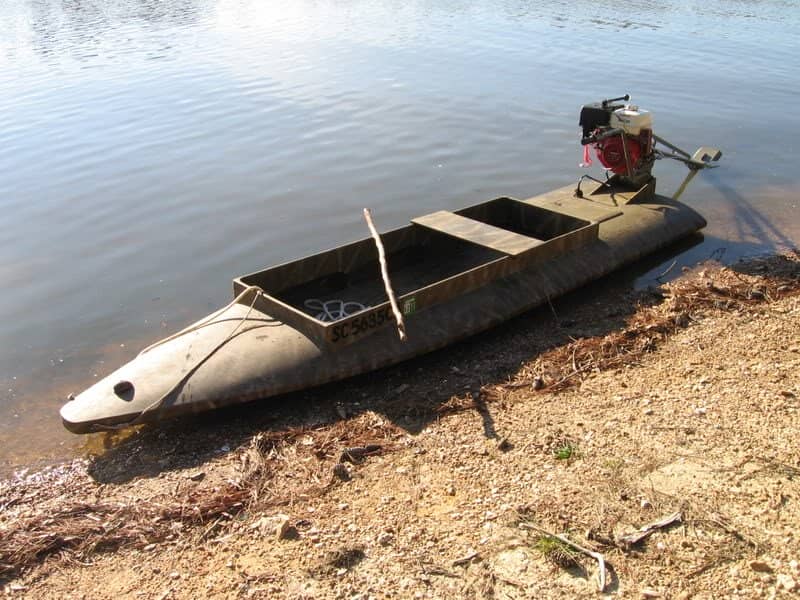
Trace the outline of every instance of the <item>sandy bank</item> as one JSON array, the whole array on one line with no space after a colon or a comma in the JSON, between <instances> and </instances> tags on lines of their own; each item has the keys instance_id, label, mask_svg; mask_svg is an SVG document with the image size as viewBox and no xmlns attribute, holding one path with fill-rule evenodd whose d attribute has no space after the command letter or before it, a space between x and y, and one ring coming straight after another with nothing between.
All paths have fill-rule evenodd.
<instances>
[{"instance_id":1,"label":"sandy bank","mask_svg":"<svg viewBox=\"0 0 800 600\"><path fill-rule=\"evenodd\" d=\"M706 598L786 595L800 591L800 445L796 442L800 413L800 257L796 253L722 268L707 264L660 289L634 293L611 285L587 287L549 309L534 312L482 337L406 365L286 400L281 406L251 407L141 430L124 440L104 439L108 447L93 458L0 483L0 574L6 595L42 598L191 598L195 597L266 598L555 598L597 596L597 562L541 533L559 534L605 557L606 592L622 597ZM677 514L676 521L633 545L624 538L643 526Z\"/></svg>"}]
</instances>

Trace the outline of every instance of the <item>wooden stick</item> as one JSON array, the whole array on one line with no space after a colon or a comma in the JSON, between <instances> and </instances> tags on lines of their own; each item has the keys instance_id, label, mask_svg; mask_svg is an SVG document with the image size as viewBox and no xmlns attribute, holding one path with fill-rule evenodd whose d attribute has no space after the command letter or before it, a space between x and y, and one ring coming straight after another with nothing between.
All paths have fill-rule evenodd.
<instances>
[{"instance_id":1,"label":"wooden stick","mask_svg":"<svg viewBox=\"0 0 800 600\"><path fill-rule=\"evenodd\" d=\"M370 211L367 207L363 209L364 216L376 245L378 250L380 267L385 289L388 297L396 320L398 333L401 341L406 341L405 325L402 314L398 307L394 292L392 288L387 265L384 248L379 235L372 220Z\"/></svg>"},{"instance_id":2,"label":"wooden stick","mask_svg":"<svg viewBox=\"0 0 800 600\"><path fill-rule=\"evenodd\" d=\"M606 571L604 558L602 554L585 548L569 540L565 535L557 534L556 537L568 545L581 552L595 559L598 563L598 588L601 593L604 592L606 586L605 577L605 571Z\"/></svg>"},{"instance_id":3,"label":"wooden stick","mask_svg":"<svg viewBox=\"0 0 800 600\"><path fill-rule=\"evenodd\" d=\"M583 547L573 542L563 534L554 534L550 532L532 524L523 522L518 525L524 529L532 529L552 538L558 539L576 550L593 558L598 562L598 578L597 585L600 592L604 592L606 584L605 570L606 572L605 561L603 555Z\"/></svg>"},{"instance_id":4,"label":"wooden stick","mask_svg":"<svg viewBox=\"0 0 800 600\"><path fill-rule=\"evenodd\" d=\"M463 557L452 561L452 566L458 566L462 565L467 564L479 556L479 553L475 551L472 551Z\"/></svg>"},{"instance_id":5,"label":"wooden stick","mask_svg":"<svg viewBox=\"0 0 800 600\"><path fill-rule=\"evenodd\" d=\"M683 516L681 511L677 511L658 520L642 527L636 531L621 535L617 537L616 542L626 547L632 546L640 542L658 529L667 527L672 524L681 521Z\"/></svg>"}]
</instances>

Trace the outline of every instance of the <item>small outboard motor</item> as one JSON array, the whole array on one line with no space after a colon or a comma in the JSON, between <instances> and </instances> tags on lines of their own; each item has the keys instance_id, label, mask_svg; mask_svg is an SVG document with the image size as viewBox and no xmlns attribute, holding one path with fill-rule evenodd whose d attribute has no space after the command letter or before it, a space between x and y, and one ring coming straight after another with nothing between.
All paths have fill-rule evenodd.
<instances>
[{"instance_id":1,"label":"small outboard motor","mask_svg":"<svg viewBox=\"0 0 800 600\"><path fill-rule=\"evenodd\" d=\"M654 144L651 112L630 104L613 104L617 101L629 101L631 96L627 95L621 97L584 105L581 110L579 122L583 132L581 142L584 147L584 164L590 165L589 147L592 146L600 163L608 170L637 184L642 184L649 180L655 158L653 152Z\"/></svg>"},{"instance_id":2,"label":"small outboard motor","mask_svg":"<svg viewBox=\"0 0 800 600\"><path fill-rule=\"evenodd\" d=\"M647 184L652 178L652 168L656 159L669 158L684 162L693 173L699 169L715 166L708 163L719 160L722 154L717 148L702 147L691 155L654 134L652 113L628 102L631 96L627 94L623 96L583 105L580 113L579 124L582 129L581 143L584 147L583 166L591 166L590 147L594 149L597 158L603 167L618 177L621 182L636 187ZM670 150L664 151L656 147L657 142Z\"/></svg>"}]
</instances>

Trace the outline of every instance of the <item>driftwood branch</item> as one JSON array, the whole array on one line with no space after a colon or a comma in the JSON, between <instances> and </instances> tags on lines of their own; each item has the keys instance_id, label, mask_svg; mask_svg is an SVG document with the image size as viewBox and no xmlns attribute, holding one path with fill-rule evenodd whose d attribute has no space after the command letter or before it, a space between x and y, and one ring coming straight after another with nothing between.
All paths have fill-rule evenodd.
<instances>
[{"instance_id":1,"label":"driftwood branch","mask_svg":"<svg viewBox=\"0 0 800 600\"><path fill-rule=\"evenodd\" d=\"M601 593L604 592L606 586L605 575L606 568L603 555L583 547L571 541L565 535L559 534L555 536L555 537L576 550L581 552L595 559L598 563L598 589Z\"/></svg>"},{"instance_id":2,"label":"driftwood branch","mask_svg":"<svg viewBox=\"0 0 800 600\"><path fill-rule=\"evenodd\" d=\"M385 251L379 235L372 220L370 211L367 207L363 209L364 216L376 245L378 251L380 267L385 289L391 305L395 318L399 337L402 341L406 340L405 326L402 314L399 310L388 272L388 268L386 260Z\"/></svg>"},{"instance_id":3,"label":"driftwood branch","mask_svg":"<svg viewBox=\"0 0 800 600\"><path fill-rule=\"evenodd\" d=\"M464 556L458 559L452 561L452 566L459 566L464 565L469 563L473 560L479 557L479 553L475 551L471 551Z\"/></svg>"},{"instance_id":4,"label":"driftwood branch","mask_svg":"<svg viewBox=\"0 0 800 600\"><path fill-rule=\"evenodd\" d=\"M648 524L633 532L624 534L617 537L616 542L625 547L630 547L640 542L658 529L664 528L682 520L682 513L678 511L649 524Z\"/></svg>"},{"instance_id":5,"label":"driftwood branch","mask_svg":"<svg viewBox=\"0 0 800 600\"><path fill-rule=\"evenodd\" d=\"M573 542L563 534L555 534L543 529L529 523L520 523L520 527L537 531L542 534L559 540L574 549L596 560L598 564L598 578L597 582L598 590L603 593L606 586L606 570L605 561L603 555L583 547Z\"/></svg>"}]
</instances>

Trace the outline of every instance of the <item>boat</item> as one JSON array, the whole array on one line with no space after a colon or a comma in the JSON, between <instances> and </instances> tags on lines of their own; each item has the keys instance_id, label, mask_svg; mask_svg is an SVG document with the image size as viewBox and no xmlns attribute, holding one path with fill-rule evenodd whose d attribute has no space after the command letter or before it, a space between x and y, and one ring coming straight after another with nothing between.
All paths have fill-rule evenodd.
<instances>
[{"instance_id":1,"label":"boat","mask_svg":"<svg viewBox=\"0 0 800 600\"><path fill-rule=\"evenodd\" d=\"M233 279L233 301L216 312L144 350L132 360L68 401L61 409L62 422L69 431L84 433L125 427L277 396L333 382L418 357L483 331L601 277L702 229L707 223L697 211L673 197L656 194L654 177L643 177L631 163L631 148L623 148L629 169L616 172L604 181L593 179L590 190L572 185L527 199L500 197L455 211L441 211L415 218L407 226ZM630 139L630 134L608 124L593 125L584 136L589 146L618 135ZM677 155L694 171L708 165L722 153L703 147L694 155ZM637 163L650 172L645 162L652 150L640 152ZM621 108L605 101L605 112Z\"/></svg>"}]
</instances>

